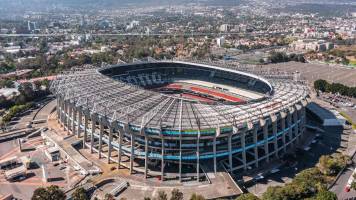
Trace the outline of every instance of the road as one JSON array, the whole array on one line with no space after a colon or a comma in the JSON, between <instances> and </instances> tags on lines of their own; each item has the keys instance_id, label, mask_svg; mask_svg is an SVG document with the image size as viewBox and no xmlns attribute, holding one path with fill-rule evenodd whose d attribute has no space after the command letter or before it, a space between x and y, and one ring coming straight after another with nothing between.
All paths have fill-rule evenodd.
<instances>
[{"instance_id":1,"label":"road","mask_svg":"<svg viewBox=\"0 0 356 200\"><path fill-rule=\"evenodd\" d=\"M215 36L220 35L220 33L212 32L193 32L173 33L149 33L151 34L134 32L132 33L94 33L90 35L97 36L141 36L145 35L150 36L211 36L209 35ZM60 33L57 33L53 34L0 34L0 37L45 37L64 36L68 34ZM234 32L230 32L226 34L233 35L248 35L253 36L266 35L266 33L248 33ZM287 34L290 31L281 31L279 32L273 33L273 35ZM72 33L75 34L79 34L77 33Z\"/></svg>"},{"instance_id":2,"label":"road","mask_svg":"<svg viewBox=\"0 0 356 200\"><path fill-rule=\"evenodd\" d=\"M350 192L345 192L345 190L344 189L347 183L349 178L352 174L353 171L356 167L356 156L354 156L353 159L353 164L346 169L344 171L339 178L335 184L331 189L331 191L337 194L339 200L344 200L354 197L352 198L356 198L356 190L350 190Z\"/></svg>"}]
</instances>

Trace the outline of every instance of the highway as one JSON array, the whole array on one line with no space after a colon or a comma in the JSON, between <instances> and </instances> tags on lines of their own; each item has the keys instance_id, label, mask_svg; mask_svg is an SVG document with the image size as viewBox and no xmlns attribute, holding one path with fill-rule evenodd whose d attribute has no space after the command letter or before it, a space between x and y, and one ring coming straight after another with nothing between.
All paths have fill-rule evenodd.
<instances>
[{"instance_id":1,"label":"highway","mask_svg":"<svg viewBox=\"0 0 356 200\"><path fill-rule=\"evenodd\" d=\"M143 33L93 33L90 35L95 36L145 36L143 35L152 36L209 36L230 35L247 35L252 36L267 35L267 34L271 35L270 33L251 33L231 32L224 33L210 32L205 33L201 32L192 32L190 33L187 32L183 33L149 33L151 34ZM87 34L85 33L57 33L53 34L52 33L48 34L0 34L0 37L51 37L64 36L72 34ZM276 35L284 34L288 33L288 31L284 31L284 32L273 33L272 35Z\"/></svg>"}]
</instances>

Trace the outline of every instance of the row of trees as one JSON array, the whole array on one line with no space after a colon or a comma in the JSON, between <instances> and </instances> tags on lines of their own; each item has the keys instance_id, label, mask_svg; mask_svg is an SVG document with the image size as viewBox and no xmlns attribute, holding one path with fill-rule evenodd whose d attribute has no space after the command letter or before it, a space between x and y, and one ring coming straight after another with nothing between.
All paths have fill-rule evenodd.
<instances>
[{"instance_id":1,"label":"row of trees","mask_svg":"<svg viewBox=\"0 0 356 200\"><path fill-rule=\"evenodd\" d=\"M306 62L304 56L301 54L292 54L288 55L284 52L279 52L273 51L270 56L269 59L272 63L277 63L293 61L298 62Z\"/></svg>"},{"instance_id":2,"label":"row of trees","mask_svg":"<svg viewBox=\"0 0 356 200\"><path fill-rule=\"evenodd\" d=\"M328 200L337 200L337 196L333 193L327 190L327 182L325 177L318 168L311 168L304 170L295 176L291 183L286 184L285 186L281 186L269 187L262 197L263 200L282 200L286 199L293 200L305 199Z\"/></svg>"},{"instance_id":3,"label":"row of trees","mask_svg":"<svg viewBox=\"0 0 356 200\"><path fill-rule=\"evenodd\" d=\"M325 80L319 79L314 82L314 88L322 92L329 92L335 94L337 93L341 95L352 97L356 98L356 87L349 87L345 85L338 83L330 83Z\"/></svg>"},{"instance_id":4,"label":"row of trees","mask_svg":"<svg viewBox=\"0 0 356 200\"><path fill-rule=\"evenodd\" d=\"M46 188L42 188L42 187L35 190L31 199L32 200L63 200L67 199L65 193L57 186L53 185ZM173 189L171 193L171 197L169 199L167 194L163 191L159 191L157 197L153 198L152 200L183 200L184 198L183 193L177 189ZM87 192L82 187L76 189L73 193L71 197L72 200L89 200L90 198L87 194ZM190 200L204 200L206 199L202 196L197 194L193 194L190 198ZM105 200L111 200L116 199L111 195L107 194L106 196L105 194ZM150 200L152 199L148 197L145 197L144 200Z\"/></svg>"},{"instance_id":5,"label":"row of trees","mask_svg":"<svg viewBox=\"0 0 356 200\"><path fill-rule=\"evenodd\" d=\"M35 82L32 86L32 83L24 83L20 85L18 89L20 94L16 96L14 93L14 97L10 98L11 99L4 97L6 96L0 96L0 109L4 109L8 110L2 117L1 121L0 122L0 126L2 127L7 123L14 117L20 113L25 111L32 107L32 101L39 98L43 97L49 94L49 84L48 80L42 80L44 81L39 81Z\"/></svg>"},{"instance_id":6,"label":"row of trees","mask_svg":"<svg viewBox=\"0 0 356 200\"><path fill-rule=\"evenodd\" d=\"M312 168L303 171L296 176L291 183L287 184L284 186L269 187L262 197L262 200L286 200L284 199L293 200L305 199L326 200L338 200L335 194L326 190L326 183L325 179L321 173L317 168ZM57 186L52 186L45 188L39 188L35 190L31 200L62 200L66 199L65 193ZM156 197L155 196L152 200L183 200L184 196L182 192L177 189L173 189L171 193L171 197L169 199L167 194L163 191L159 191ZM81 188L77 188L72 194L71 199L76 200L89 200L90 198L86 193L85 189ZM235 200L259 200L261 199L249 193L239 195ZM189 199L190 200L206 200L203 196L193 193ZM112 200L115 198L111 195L105 195L105 200ZM145 197L144 200L151 200L149 197ZM122 197L121 200L125 200Z\"/></svg>"},{"instance_id":7,"label":"row of trees","mask_svg":"<svg viewBox=\"0 0 356 200\"><path fill-rule=\"evenodd\" d=\"M269 187L262 197L263 200L281 200L288 199L292 200L305 199L328 200L336 200L337 196L333 193L327 190L327 186L330 176L335 176L339 173L341 169L347 165L350 160L350 157L337 153L330 155L324 155L320 157L317 167L306 169L297 174L295 178L289 183L284 186ZM237 199L240 200L257 200L256 197L252 198L251 196L244 197L242 196Z\"/></svg>"},{"instance_id":8,"label":"row of trees","mask_svg":"<svg viewBox=\"0 0 356 200\"><path fill-rule=\"evenodd\" d=\"M351 159L347 156L343 155L339 153L335 153L331 155L324 155L320 157L318 165L317 165L319 170L325 175L328 176L334 176L338 174L342 168L343 168L347 165L350 160Z\"/></svg>"},{"instance_id":9,"label":"row of trees","mask_svg":"<svg viewBox=\"0 0 356 200\"><path fill-rule=\"evenodd\" d=\"M173 189L171 193L171 197L169 199L168 196L164 191L159 191L157 197L155 197L152 199L148 197L145 197L144 200L177 200L183 200L184 198L184 196L182 192L177 189ZM197 194L193 193L189 199L190 200L205 200L205 198L201 195Z\"/></svg>"}]
</instances>

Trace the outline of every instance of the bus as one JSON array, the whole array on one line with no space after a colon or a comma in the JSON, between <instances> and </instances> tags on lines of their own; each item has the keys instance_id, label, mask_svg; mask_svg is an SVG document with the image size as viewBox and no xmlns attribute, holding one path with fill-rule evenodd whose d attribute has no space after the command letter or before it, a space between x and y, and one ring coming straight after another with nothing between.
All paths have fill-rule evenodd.
<instances>
[{"instance_id":1,"label":"bus","mask_svg":"<svg viewBox=\"0 0 356 200\"><path fill-rule=\"evenodd\" d=\"M6 158L2 160L0 160L0 169L4 169L11 168L15 167L18 163L18 159L17 156L13 156L13 157Z\"/></svg>"}]
</instances>

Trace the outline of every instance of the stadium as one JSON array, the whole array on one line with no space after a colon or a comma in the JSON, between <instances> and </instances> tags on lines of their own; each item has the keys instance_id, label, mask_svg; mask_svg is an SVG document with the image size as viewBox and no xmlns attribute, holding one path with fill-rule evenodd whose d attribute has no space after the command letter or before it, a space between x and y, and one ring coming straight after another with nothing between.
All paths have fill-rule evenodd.
<instances>
[{"instance_id":1,"label":"stadium","mask_svg":"<svg viewBox=\"0 0 356 200\"><path fill-rule=\"evenodd\" d=\"M229 172L241 172L262 166L281 156L295 147L301 139L305 128L306 107L309 92L306 86L292 75L256 75L248 72L240 71L224 65L218 66L181 61L149 61L94 68L80 68L60 74L52 83L51 89L57 98L57 120L65 130L80 137L84 147L100 158L106 158L108 163L118 163L119 168L128 168L130 172L142 174L146 177L156 177L162 180L177 180L182 181L191 180L204 181L204 173L215 173L223 169Z\"/></svg>"}]
</instances>

